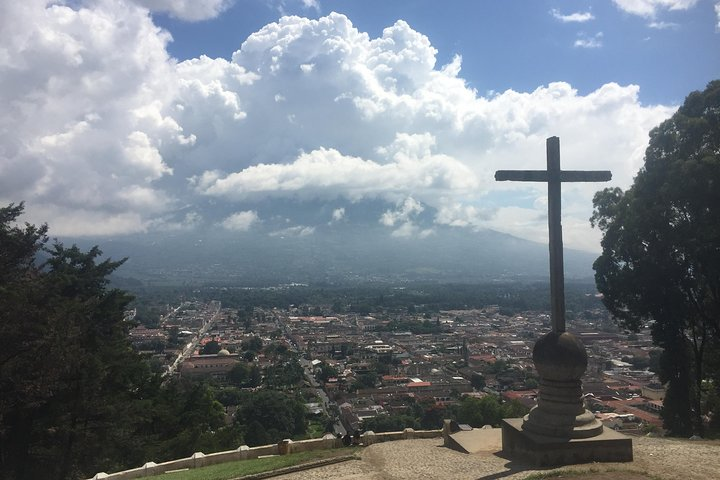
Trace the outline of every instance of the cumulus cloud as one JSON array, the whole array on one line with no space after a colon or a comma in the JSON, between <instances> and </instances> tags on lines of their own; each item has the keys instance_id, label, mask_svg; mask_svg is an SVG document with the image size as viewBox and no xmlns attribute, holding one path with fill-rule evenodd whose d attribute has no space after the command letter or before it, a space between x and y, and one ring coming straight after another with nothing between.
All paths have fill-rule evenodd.
<instances>
[{"instance_id":1,"label":"cumulus cloud","mask_svg":"<svg viewBox=\"0 0 720 480\"><path fill-rule=\"evenodd\" d=\"M552 9L551 14L554 18L564 23L584 23L594 19L594 15L590 12L577 12L569 14L562 14L558 9Z\"/></svg>"},{"instance_id":2,"label":"cumulus cloud","mask_svg":"<svg viewBox=\"0 0 720 480\"><path fill-rule=\"evenodd\" d=\"M248 231L259 219L258 215L256 211L240 211L242 212L237 212L225 218L221 223L222 227L228 230L235 231Z\"/></svg>"},{"instance_id":3,"label":"cumulus cloud","mask_svg":"<svg viewBox=\"0 0 720 480\"><path fill-rule=\"evenodd\" d=\"M415 151L416 142L433 141L432 135L411 135L399 134L395 142L387 149L379 150L390 157L387 163L346 156L334 149L321 148L301 155L290 164L260 164L251 166L239 172L221 176L214 172L205 172L203 177L195 180L201 193L236 200L241 200L273 196L291 196L308 199L313 198L329 199L341 196L354 200L381 197L391 199L406 192L420 190L429 193L435 190L447 190L466 191L478 185L472 171L458 161L448 156L431 154L428 150Z\"/></svg>"},{"instance_id":4,"label":"cumulus cloud","mask_svg":"<svg viewBox=\"0 0 720 480\"><path fill-rule=\"evenodd\" d=\"M217 16L233 4L235 0L132 0L136 3L145 7L154 12L159 12L166 13L173 17L187 21L197 21L210 19Z\"/></svg>"},{"instance_id":5,"label":"cumulus cloud","mask_svg":"<svg viewBox=\"0 0 720 480\"><path fill-rule=\"evenodd\" d=\"M720 31L720 2L719 2L715 4L714 9L717 17L717 21L716 30Z\"/></svg>"},{"instance_id":6,"label":"cumulus cloud","mask_svg":"<svg viewBox=\"0 0 720 480\"><path fill-rule=\"evenodd\" d=\"M542 207L529 205L527 214L503 209L509 195L543 196L543 186L493 182L493 171L502 168L532 169L544 167L544 139L555 134L561 138L564 169L600 168L613 170L613 185L628 187L642 162L648 131L673 112L673 107L641 105L637 86L610 83L582 96L566 82L544 84L529 92L505 91L482 97L461 77L462 57L456 56L447 65L436 65L437 52L427 37L400 20L375 39L357 29L347 17L335 13L315 20L287 16L247 37L230 59L197 58L177 63L165 51L170 35L153 24L147 9L129 1L97 1L80 8L38 0L0 3L0 100L5 107L0 112L0 202L26 200L31 222L50 221L54 234L113 234L160 229L191 228L202 223L242 228L263 203L267 207L275 200L323 203L330 209L342 202L380 201L392 206L383 217L396 236L430 234L433 223L464 228L492 227L510 233L517 218L542 224ZM567 237L581 240L587 236L592 194L599 186L577 185L564 188L564 208ZM315 231L305 220L290 219L299 226L276 232L280 236L309 235Z\"/></svg>"},{"instance_id":7,"label":"cumulus cloud","mask_svg":"<svg viewBox=\"0 0 720 480\"><path fill-rule=\"evenodd\" d=\"M613 0L616 6L627 13L650 18L654 17L661 11L668 10L672 11L681 10L687 10L693 7L697 4L698 0Z\"/></svg>"},{"instance_id":8,"label":"cumulus cloud","mask_svg":"<svg viewBox=\"0 0 720 480\"><path fill-rule=\"evenodd\" d=\"M148 214L158 214L171 206L173 195L154 188L152 183L173 172L160 152L161 146L190 142L177 122L163 111L164 105L172 99L173 89L166 78L172 78L174 68L165 48L170 35L154 26L145 9L123 2L97 2L94 8L75 9L55 2L29 0L25 2L3 2L0 6L0 80L3 85L0 101L5 107L0 115L0 192L3 199L28 199L29 213L57 213L39 220L52 218L58 230L90 234L146 230ZM77 221L77 211L92 221Z\"/></svg>"}]
</instances>

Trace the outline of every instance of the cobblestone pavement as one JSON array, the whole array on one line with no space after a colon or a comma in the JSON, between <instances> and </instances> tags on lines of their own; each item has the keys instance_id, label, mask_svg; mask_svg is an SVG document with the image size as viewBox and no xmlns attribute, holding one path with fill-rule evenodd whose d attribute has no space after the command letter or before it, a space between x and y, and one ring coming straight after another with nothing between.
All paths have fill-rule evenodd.
<instances>
[{"instance_id":1,"label":"cobblestone pavement","mask_svg":"<svg viewBox=\"0 0 720 480\"><path fill-rule=\"evenodd\" d=\"M431 439L396 441L372 445L360 452L361 459L276 477L285 480L307 480L322 479L345 480L364 480L441 479L445 480L486 479L522 479L538 471L491 453L465 454L443 447L441 438ZM611 463L579 465L564 468L583 471L632 471L646 473L661 479L703 480L720 479L720 442L688 441L641 437L633 437L634 462L625 463Z\"/></svg>"}]
</instances>

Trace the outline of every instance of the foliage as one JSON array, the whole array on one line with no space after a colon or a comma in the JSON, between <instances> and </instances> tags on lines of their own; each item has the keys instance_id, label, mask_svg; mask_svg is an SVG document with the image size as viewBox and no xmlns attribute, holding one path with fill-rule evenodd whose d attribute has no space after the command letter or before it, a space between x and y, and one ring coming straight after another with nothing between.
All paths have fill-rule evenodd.
<instances>
[{"instance_id":1,"label":"foliage","mask_svg":"<svg viewBox=\"0 0 720 480\"><path fill-rule=\"evenodd\" d=\"M261 352L263 345L262 339L258 336L251 336L250 338L245 340L241 343L241 347L243 351L248 351L256 353Z\"/></svg>"},{"instance_id":2,"label":"foliage","mask_svg":"<svg viewBox=\"0 0 720 480\"><path fill-rule=\"evenodd\" d=\"M264 384L269 388L276 389L290 389L300 385L304 380L304 371L298 360L294 359L266 367L265 372Z\"/></svg>"},{"instance_id":3,"label":"foliage","mask_svg":"<svg viewBox=\"0 0 720 480\"><path fill-rule=\"evenodd\" d=\"M260 385L261 379L260 368L255 364L250 365L243 363L236 363L228 373L228 379L231 384L238 387L256 387Z\"/></svg>"},{"instance_id":4,"label":"foliage","mask_svg":"<svg viewBox=\"0 0 720 480\"><path fill-rule=\"evenodd\" d=\"M338 378L339 374L338 370L332 366L322 361L317 367L319 370L316 375L319 380L324 383L328 381L328 379L333 378Z\"/></svg>"},{"instance_id":5,"label":"foliage","mask_svg":"<svg viewBox=\"0 0 720 480\"><path fill-rule=\"evenodd\" d=\"M372 431L376 433L401 431L407 428L419 429L419 422L414 416L401 414L399 415L381 415L363 420L363 429L367 431Z\"/></svg>"},{"instance_id":6,"label":"foliage","mask_svg":"<svg viewBox=\"0 0 720 480\"><path fill-rule=\"evenodd\" d=\"M204 345L200 353L203 355L217 354L221 349L221 345L216 341L215 340L211 340Z\"/></svg>"},{"instance_id":7,"label":"foliage","mask_svg":"<svg viewBox=\"0 0 720 480\"><path fill-rule=\"evenodd\" d=\"M603 302L624 328L635 331L650 322L654 342L663 349L660 365L660 378L663 383L669 382L664 415L665 426L671 433L684 436L702 430L701 392L703 379L714 373L706 371L708 355L716 349L720 320L720 182L720 81L712 81L704 91L691 93L676 114L653 130L645 156L645 163L630 189L623 193L619 188L606 189L597 193L594 199L595 210L591 222L603 231L602 254L594 264L598 289L604 296Z\"/></svg>"},{"instance_id":8,"label":"foliage","mask_svg":"<svg viewBox=\"0 0 720 480\"><path fill-rule=\"evenodd\" d=\"M286 438L305 434L307 426L305 405L301 400L287 393L270 390L260 390L246 395L239 407L235 422L245 430L245 440L248 445L253 446L274 443Z\"/></svg>"},{"instance_id":9,"label":"foliage","mask_svg":"<svg viewBox=\"0 0 720 480\"><path fill-rule=\"evenodd\" d=\"M486 386L486 380L484 376L480 373L476 372L473 372L471 376L470 382L472 387L477 390L481 390L485 388Z\"/></svg>"},{"instance_id":10,"label":"foliage","mask_svg":"<svg viewBox=\"0 0 720 480\"><path fill-rule=\"evenodd\" d=\"M453 405L448 409L451 416L456 419L459 423L465 423L477 428L486 425L498 426L502 418L521 417L528 413L528 409L516 401L506 402L501 404L498 398L492 395L488 395L481 398L469 396L464 396L460 401L458 405Z\"/></svg>"},{"instance_id":11,"label":"foliage","mask_svg":"<svg viewBox=\"0 0 720 480\"><path fill-rule=\"evenodd\" d=\"M24 209L22 204L0 208L0 336L4 344L0 355L0 469L9 479L42 478L66 479L91 474L98 461L106 460L111 466L137 460L138 451L129 447L137 424L132 421L143 417L142 408L154 385L147 367L133 351L127 340L128 324L123 321L123 313L131 298L122 291L108 288L107 276L123 263L108 260L98 261L101 251L96 247L85 253L74 247L67 248L58 243L47 246L46 227L16 226L16 220ZM129 419L122 429L117 427L117 418Z\"/></svg>"},{"instance_id":12,"label":"foliage","mask_svg":"<svg viewBox=\"0 0 720 480\"><path fill-rule=\"evenodd\" d=\"M209 452L230 448L236 448L242 438L238 430L224 429L224 406L216 399L215 393L209 384L203 382L191 381L179 379L171 381L158 391L153 403L144 433L150 440L145 450L145 456L161 461L188 456L197 451Z\"/></svg>"}]
</instances>

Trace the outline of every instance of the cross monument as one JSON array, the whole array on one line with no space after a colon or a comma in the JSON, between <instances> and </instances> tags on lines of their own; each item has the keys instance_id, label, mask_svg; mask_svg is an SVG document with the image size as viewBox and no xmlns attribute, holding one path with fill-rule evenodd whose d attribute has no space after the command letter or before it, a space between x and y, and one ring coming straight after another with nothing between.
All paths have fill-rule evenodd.
<instances>
[{"instance_id":1,"label":"cross monument","mask_svg":"<svg viewBox=\"0 0 720 480\"><path fill-rule=\"evenodd\" d=\"M510 438L521 438L511 431L513 427L522 435L534 435L552 442L595 437L603 433L603 425L584 407L581 378L587 367L587 354L581 341L566 331L565 315L563 251L561 217L561 182L598 182L611 180L611 171L573 171L560 169L559 137L549 137L546 142L547 156L547 170L532 170L524 171L498 170L494 176L497 181L548 182L548 211L552 330L537 341L533 350L533 360L540 378L537 405L522 420L522 426L511 427L512 418L506 421L508 430L508 450L520 448ZM503 429L503 448L506 448L506 425ZM559 456L565 455L561 448Z\"/></svg>"}]
</instances>

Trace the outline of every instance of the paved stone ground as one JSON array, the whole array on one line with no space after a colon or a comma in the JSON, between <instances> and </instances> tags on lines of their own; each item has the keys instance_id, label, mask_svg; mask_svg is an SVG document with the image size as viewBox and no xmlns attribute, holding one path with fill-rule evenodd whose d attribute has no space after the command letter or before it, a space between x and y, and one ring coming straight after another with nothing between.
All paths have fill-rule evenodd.
<instances>
[{"instance_id":1,"label":"paved stone ground","mask_svg":"<svg viewBox=\"0 0 720 480\"><path fill-rule=\"evenodd\" d=\"M361 459L276 477L285 480L309 480L322 479L345 480L402 480L429 479L460 480L483 479L487 480L502 479L512 480L525 478L532 473L551 470L536 470L492 453L465 454L443 447L442 438L432 439L395 441L369 446L360 452ZM625 463L600 463L563 467L564 470L615 472L616 478L633 478L632 472L644 473L660 479L677 480L705 480L720 479L720 442L688 441L657 438L633 437L634 462Z\"/></svg>"}]
</instances>

